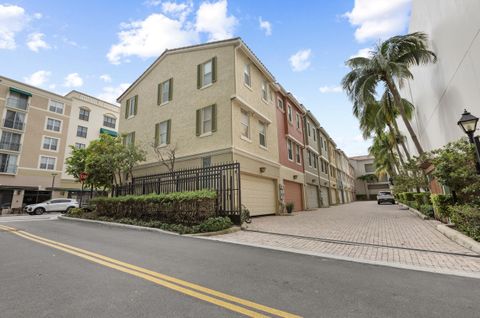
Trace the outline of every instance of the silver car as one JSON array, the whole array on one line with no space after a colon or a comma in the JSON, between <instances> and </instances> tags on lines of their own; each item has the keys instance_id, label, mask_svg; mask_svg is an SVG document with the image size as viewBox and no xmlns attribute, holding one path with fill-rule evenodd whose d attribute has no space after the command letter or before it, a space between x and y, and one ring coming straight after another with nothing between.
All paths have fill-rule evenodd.
<instances>
[{"instance_id":1,"label":"silver car","mask_svg":"<svg viewBox=\"0 0 480 318\"><path fill-rule=\"evenodd\" d=\"M377 204L381 204L385 202L388 202L392 204L395 204L395 199L391 192L389 191L380 191L377 195Z\"/></svg>"},{"instance_id":2,"label":"silver car","mask_svg":"<svg viewBox=\"0 0 480 318\"><path fill-rule=\"evenodd\" d=\"M28 205L24 207L25 212L31 215L35 214L40 215L46 212L67 212L73 208L78 208L79 206L78 202L74 199L66 199L60 198L58 199L52 199L41 203Z\"/></svg>"}]
</instances>

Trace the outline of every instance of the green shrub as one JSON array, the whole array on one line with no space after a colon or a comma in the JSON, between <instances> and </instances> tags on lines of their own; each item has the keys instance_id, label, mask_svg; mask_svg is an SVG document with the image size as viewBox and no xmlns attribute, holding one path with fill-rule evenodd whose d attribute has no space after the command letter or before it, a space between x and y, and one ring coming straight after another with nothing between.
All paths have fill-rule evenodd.
<instances>
[{"instance_id":1,"label":"green shrub","mask_svg":"<svg viewBox=\"0 0 480 318\"><path fill-rule=\"evenodd\" d=\"M416 192L404 192L404 197L406 201L415 201L414 194L416 194Z\"/></svg>"},{"instance_id":2,"label":"green shrub","mask_svg":"<svg viewBox=\"0 0 480 318\"><path fill-rule=\"evenodd\" d=\"M450 216L450 214L448 208L448 206L452 204L452 200L451 196L447 195L437 194L432 194L431 197L432 204L434 209L435 217L435 218L444 221L445 223Z\"/></svg>"},{"instance_id":3,"label":"green shrub","mask_svg":"<svg viewBox=\"0 0 480 318\"><path fill-rule=\"evenodd\" d=\"M287 214L288 212L289 214L293 212L294 208L294 203L292 202L288 202L286 205Z\"/></svg>"},{"instance_id":4,"label":"green shrub","mask_svg":"<svg viewBox=\"0 0 480 318\"><path fill-rule=\"evenodd\" d=\"M160 194L152 194L137 196L132 195L116 197L98 197L91 200L95 207L96 216L117 219L124 218L145 221L158 221L162 223L190 225L196 225L210 218L216 216L216 192L209 190L199 190L201 191L179 192Z\"/></svg>"},{"instance_id":5,"label":"green shrub","mask_svg":"<svg viewBox=\"0 0 480 318\"><path fill-rule=\"evenodd\" d=\"M420 205L418 210L423 214L430 217L434 217L434 210L432 205L428 204L423 204L421 205Z\"/></svg>"},{"instance_id":6,"label":"green shrub","mask_svg":"<svg viewBox=\"0 0 480 318\"><path fill-rule=\"evenodd\" d=\"M413 196L418 206L420 206L426 204L431 204L430 199L430 193L428 192L420 192L422 193L417 193L413 194Z\"/></svg>"},{"instance_id":7,"label":"green shrub","mask_svg":"<svg viewBox=\"0 0 480 318\"><path fill-rule=\"evenodd\" d=\"M66 216L73 217L81 217L84 213L85 211L81 208L71 208L66 215Z\"/></svg>"},{"instance_id":8,"label":"green shrub","mask_svg":"<svg viewBox=\"0 0 480 318\"><path fill-rule=\"evenodd\" d=\"M406 204L407 205L412 208L418 210L419 208L419 206L416 201L407 201Z\"/></svg>"},{"instance_id":9,"label":"green shrub","mask_svg":"<svg viewBox=\"0 0 480 318\"><path fill-rule=\"evenodd\" d=\"M196 226L194 226L195 233L215 232L223 230L230 228L233 224L230 219L231 218L225 217L217 217L213 218L210 218L200 224Z\"/></svg>"},{"instance_id":10,"label":"green shrub","mask_svg":"<svg viewBox=\"0 0 480 318\"><path fill-rule=\"evenodd\" d=\"M479 207L468 205L459 205L455 206L450 206L449 208L452 222L455 223L456 227L467 235L475 240L480 242L480 211Z\"/></svg>"}]
</instances>

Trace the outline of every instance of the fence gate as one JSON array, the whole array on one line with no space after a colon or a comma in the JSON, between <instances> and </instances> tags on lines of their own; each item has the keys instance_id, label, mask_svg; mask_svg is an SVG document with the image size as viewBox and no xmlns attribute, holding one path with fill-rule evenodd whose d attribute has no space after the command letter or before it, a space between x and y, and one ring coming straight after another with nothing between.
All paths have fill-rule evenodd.
<instances>
[{"instance_id":1,"label":"fence gate","mask_svg":"<svg viewBox=\"0 0 480 318\"><path fill-rule=\"evenodd\" d=\"M240 163L236 162L232 163L220 164L202 168L187 169L133 178L131 182L113 187L112 192L112 196L135 195L141 195L153 193L164 193L188 191L193 191L205 189L214 190L217 192L217 215L229 216L236 225L240 223L241 202L240 173Z\"/></svg>"}]
</instances>

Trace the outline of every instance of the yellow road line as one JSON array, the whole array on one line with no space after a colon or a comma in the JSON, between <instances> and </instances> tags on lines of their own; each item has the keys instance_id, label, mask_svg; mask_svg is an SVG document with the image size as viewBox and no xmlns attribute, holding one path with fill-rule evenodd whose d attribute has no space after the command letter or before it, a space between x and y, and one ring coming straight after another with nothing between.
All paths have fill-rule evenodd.
<instances>
[{"instance_id":1,"label":"yellow road line","mask_svg":"<svg viewBox=\"0 0 480 318\"><path fill-rule=\"evenodd\" d=\"M272 314L280 317L289 318L300 318L300 316L296 315L280 310L259 304L214 290L192 283L127 263L65 244L34 235L30 233L6 226L0 225L0 228L4 227L11 231L12 233L42 244L50 246L106 266L152 281L152 279L157 279L163 283L154 282L169 288L174 289L181 292L185 292L164 285L170 282L178 285L170 284L175 287L189 291L209 299L207 300L196 296L192 296L207 301L213 300L230 306L234 306L238 309L245 310L244 308L195 292L179 286L183 286L195 290L220 298ZM255 312L249 311L249 313L239 312L246 315L253 314L255 315L250 317L266 317ZM146 276L152 278L148 279L142 276ZM119 269L117 265L124 269ZM222 306L228 309L233 309Z\"/></svg>"}]
</instances>

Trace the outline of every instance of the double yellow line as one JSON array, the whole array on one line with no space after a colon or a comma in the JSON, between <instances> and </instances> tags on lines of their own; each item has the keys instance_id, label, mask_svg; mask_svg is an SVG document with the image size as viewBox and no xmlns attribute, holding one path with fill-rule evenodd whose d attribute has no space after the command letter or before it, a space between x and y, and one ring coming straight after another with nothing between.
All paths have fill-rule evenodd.
<instances>
[{"instance_id":1,"label":"double yellow line","mask_svg":"<svg viewBox=\"0 0 480 318\"><path fill-rule=\"evenodd\" d=\"M0 225L0 229L32 241L48 246L93 262L143 279L170 289L215 305L231 311L239 313L249 317L270 317L263 313L286 318L299 318L300 316L283 311L230 295L179 279L127 263L72 246L51 240L8 226Z\"/></svg>"}]
</instances>

